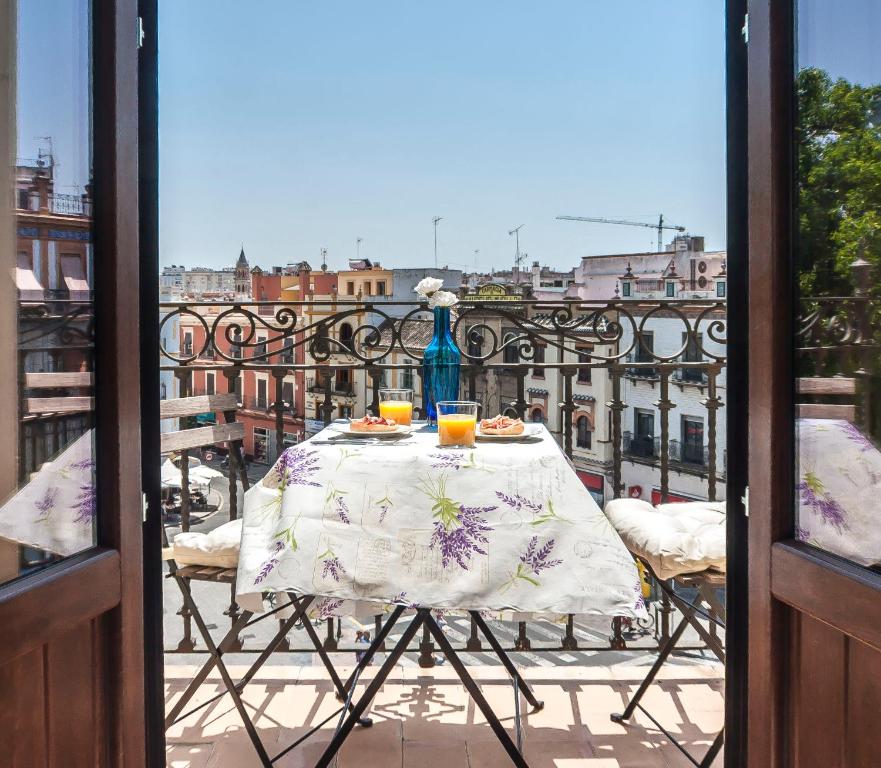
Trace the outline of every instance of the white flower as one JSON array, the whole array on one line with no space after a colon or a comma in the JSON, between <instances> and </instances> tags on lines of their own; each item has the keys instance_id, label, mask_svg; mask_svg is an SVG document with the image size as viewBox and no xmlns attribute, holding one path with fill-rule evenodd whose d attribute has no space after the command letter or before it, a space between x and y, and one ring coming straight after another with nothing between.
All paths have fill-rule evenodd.
<instances>
[{"instance_id":1,"label":"white flower","mask_svg":"<svg viewBox=\"0 0 881 768\"><path fill-rule=\"evenodd\" d=\"M442 307L451 307L458 303L458 298L454 293L447 291L437 291L430 296L429 303L429 308Z\"/></svg>"},{"instance_id":2,"label":"white flower","mask_svg":"<svg viewBox=\"0 0 881 768\"><path fill-rule=\"evenodd\" d=\"M415 292L420 295L426 297L431 297L433 294L441 289L443 285L443 280L431 277L426 277L419 282L415 288Z\"/></svg>"}]
</instances>

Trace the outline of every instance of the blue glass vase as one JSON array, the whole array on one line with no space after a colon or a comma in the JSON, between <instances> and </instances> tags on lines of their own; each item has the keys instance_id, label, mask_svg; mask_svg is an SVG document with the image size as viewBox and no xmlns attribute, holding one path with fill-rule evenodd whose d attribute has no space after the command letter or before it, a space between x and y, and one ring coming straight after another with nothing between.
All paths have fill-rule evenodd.
<instances>
[{"instance_id":1,"label":"blue glass vase","mask_svg":"<svg viewBox=\"0 0 881 768\"><path fill-rule=\"evenodd\" d=\"M432 423L436 422L437 412L436 403L449 400L457 400L459 393L461 354L456 346L450 331L450 307L434 307L434 330L433 337L424 353L422 370L423 400L426 418Z\"/></svg>"}]
</instances>

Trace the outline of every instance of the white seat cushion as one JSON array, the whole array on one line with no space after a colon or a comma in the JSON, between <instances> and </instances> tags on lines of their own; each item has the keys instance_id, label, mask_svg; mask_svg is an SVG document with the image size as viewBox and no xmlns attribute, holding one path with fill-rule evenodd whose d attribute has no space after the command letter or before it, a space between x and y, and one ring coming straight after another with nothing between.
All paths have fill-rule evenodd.
<instances>
[{"instance_id":1,"label":"white seat cushion","mask_svg":"<svg viewBox=\"0 0 881 768\"><path fill-rule=\"evenodd\" d=\"M694 502L665 504L654 507L647 502L635 499L616 499L606 504L605 513L630 551L648 562L659 578L668 579L684 573L692 573L712 569L723 572L726 568L726 519L724 502Z\"/></svg>"},{"instance_id":2,"label":"white seat cushion","mask_svg":"<svg viewBox=\"0 0 881 768\"><path fill-rule=\"evenodd\" d=\"M236 568L238 564L242 524L242 520L238 519L224 524L208 533L194 532L179 533L173 541L173 556L178 565L197 565L230 568Z\"/></svg>"}]
</instances>

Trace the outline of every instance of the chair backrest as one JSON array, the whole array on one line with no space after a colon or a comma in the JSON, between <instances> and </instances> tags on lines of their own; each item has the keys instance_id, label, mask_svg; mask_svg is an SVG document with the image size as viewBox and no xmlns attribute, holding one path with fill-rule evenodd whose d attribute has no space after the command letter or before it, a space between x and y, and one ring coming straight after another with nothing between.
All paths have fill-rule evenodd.
<instances>
[{"instance_id":1,"label":"chair backrest","mask_svg":"<svg viewBox=\"0 0 881 768\"><path fill-rule=\"evenodd\" d=\"M856 422L856 382L855 378L835 377L813 377L797 379L797 393L800 401L804 397L811 399L819 398L833 402L798 402L797 413L800 418L827 419L839 419L848 421L852 423Z\"/></svg>"},{"instance_id":2,"label":"chair backrest","mask_svg":"<svg viewBox=\"0 0 881 768\"><path fill-rule=\"evenodd\" d=\"M200 415L209 412L222 412L226 418L226 422L200 427L163 433L159 439L162 453L210 446L220 443L230 443L243 441L245 434L245 426L234 420L238 405L235 393L224 393L165 400L160 402L160 419L181 418Z\"/></svg>"},{"instance_id":3,"label":"chair backrest","mask_svg":"<svg viewBox=\"0 0 881 768\"><path fill-rule=\"evenodd\" d=\"M24 397L23 408L25 416L42 416L53 414L87 413L94 410L95 402L94 396L81 394L71 395L55 395L49 396ZM94 385L94 375L90 372L33 372L24 374L24 390L66 390L70 389L91 390Z\"/></svg>"}]
</instances>

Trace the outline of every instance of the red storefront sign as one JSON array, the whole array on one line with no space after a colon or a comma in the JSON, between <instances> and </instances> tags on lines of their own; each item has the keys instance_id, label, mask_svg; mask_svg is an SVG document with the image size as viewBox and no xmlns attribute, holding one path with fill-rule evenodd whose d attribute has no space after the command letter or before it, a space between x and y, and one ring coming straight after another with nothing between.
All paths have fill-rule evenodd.
<instances>
[{"instance_id":1,"label":"red storefront sign","mask_svg":"<svg viewBox=\"0 0 881 768\"><path fill-rule=\"evenodd\" d=\"M698 498L677 495L677 494L668 492L668 498L666 503L676 503L700 501ZM652 505L656 505L661 504L661 493L660 489L653 489L651 495L651 501Z\"/></svg>"},{"instance_id":2,"label":"red storefront sign","mask_svg":"<svg viewBox=\"0 0 881 768\"><path fill-rule=\"evenodd\" d=\"M586 487L591 490L599 492L602 492L604 487L604 476L582 471L577 471L576 473Z\"/></svg>"}]
</instances>

